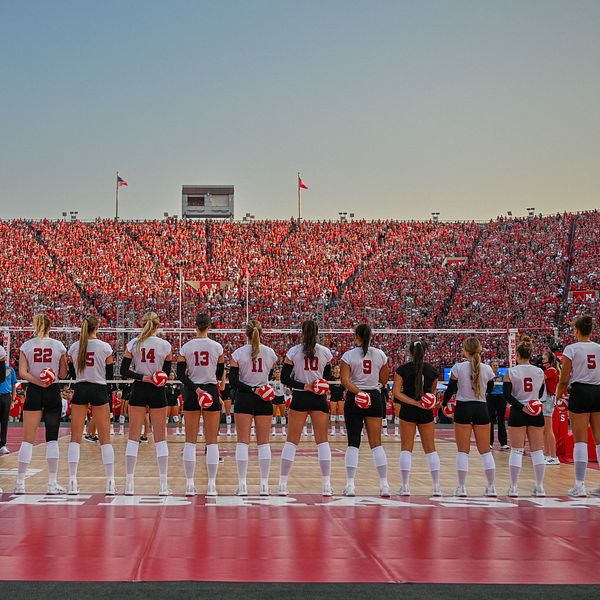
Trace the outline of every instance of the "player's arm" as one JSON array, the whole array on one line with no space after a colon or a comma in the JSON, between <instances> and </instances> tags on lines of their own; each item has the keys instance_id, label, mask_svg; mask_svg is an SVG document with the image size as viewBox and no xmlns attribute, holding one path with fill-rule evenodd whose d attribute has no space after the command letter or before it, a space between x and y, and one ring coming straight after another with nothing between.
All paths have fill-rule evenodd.
<instances>
[{"instance_id":1,"label":"player's arm","mask_svg":"<svg viewBox=\"0 0 600 600\"><path fill-rule=\"evenodd\" d=\"M556 392L556 396L557 400L561 399L564 395L567 390L571 375L572 371L572 360L563 354L562 361L562 366L558 386Z\"/></svg>"},{"instance_id":2,"label":"player's arm","mask_svg":"<svg viewBox=\"0 0 600 600\"><path fill-rule=\"evenodd\" d=\"M349 364L341 360L340 367L340 378L342 386L348 391L354 394L358 394L361 390L355 385L351 381L351 369Z\"/></svg>"},{"instance_id":3,"label":"player's arm","mask_svg":"<svg viewBox=\"0 0 600 600\"><path fill-rule=\"evenodd\" d=\"M402 376L395 372L392 393L393 397L399 401L405 404L411 404L409 405L419 406L419 403L405 394L403 392L403 380Z\"/></svg>"},{"instance_id":4,"label":"player's arm","mask_svg":"<svg viewBox=\"0 0 600 600\"><path fill-rule=\"evenodd\" d=\"M519 402L512 394L512 383L510 379L508 371L507 371L504 377L503 384L503 395L505 400L514 408L519 410L523 410L524 405Z\"/></svg>"}]
</instances>

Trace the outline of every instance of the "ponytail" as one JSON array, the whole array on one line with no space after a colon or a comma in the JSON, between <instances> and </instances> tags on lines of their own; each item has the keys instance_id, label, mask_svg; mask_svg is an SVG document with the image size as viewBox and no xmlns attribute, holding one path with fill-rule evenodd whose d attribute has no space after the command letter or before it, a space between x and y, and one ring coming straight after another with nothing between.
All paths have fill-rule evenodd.
<instances>
[{"instance_id":1,"label":"ponytail","mask_svg":"<svg viewBox=\"0 0 600 600\"><path fill-rule=\"evenodd\" d=\"M81 327L78 352L77 357L77 371L81 373L84 369L86 364L86 357L89 335L98 329L98 320L96 316L92 315L87 315L83 321Z\"/></svg>"},{"instance_id":2,"label":"ponytail","mask_svg":"<svg viewBox=\"0 0 600 600\"><path fill-rule=\"evenodd\" d=\"M357 325L354 331L356 337L360 338L361 342L361 347L363 351L363 356L367 356L366 355L369 349L371 337L371 328L368 324L362 323Z\"/></svg>"},{"instance_id":3,"label":"ponytail","mask_svg":"<svg viewBox=\"0 0 600 600\"><path fill-rule=\"evenodd\" d=\"M49 332L51 327L51 323L49 317L43 313L39 313L34 316L33 323L36 336L41 339L48 337Z\"/></svg>"},{"instance_id":4,"label":"ponytail","mask_svg":"<svg viewBox=\"0 0 600 600\"><path fill-rule=\"evenodd\" d=\"M482 349L480 341L475 337L469 337L464 340L463 344L463 348L465 351L471 364L471 384L473 392L476 398L482 398L480 377L481 357L481 351Z\"/></svg>"},{"instance_id":5,"label":"ponytail","mask_svg":"<svg viewBox=\"0 0 600 600\"><path fill-rule=\"evenodd\" d=\"M423 396L424 390L424 379L423 375L424 355L427 348L426 342L422 340L416 340L410 344L409 350L413 359L415 374L414 386L415 390L415 399L418 400Z\"/></svg>"},{"instance_id":6,"label":"ponytail","mask_svg":"<svg viewBox=\"0 0 600 600\"><path fill-rule=\"evenodd\" d=\"M307 320L303 322L301 327L302 331L303 348L305 356L312 360L315 355L315 349L317 341L318 329L317 323L313 320Z\"/></svg>"},{"instance_id":7,"label":"ponytail","mask_svg":"<svg viewBox=\"0 0 600 600\"><path fill-rule=\"evenodd\" d=\"M533 344L531 338L528 336L523 336L519 344L516 349L517 354L524 359L530 359L532 355L533 351Z\"/></svg>"},{"instance_id":8,"label":"ponytail","mask_svg":"<svg viewBox=\"0 0 600 600\"><path fill-rule=\"evenodd\" d=\"M142 319L142 323L143 327L142 331L139 336L136 344L139 348L145 340L155 334L160 324L158 316L155 312L151 311L145 313Z\"/></svg>"},{"instance_id":9,"label":"ponytail","mask_svg":"<svg viewBox=\"0 0 600 600\"><path fill-rule=\"evenodd\" d=\"M247 337L252 345L252 352L251 357L254 362L258 357L260 352L260 336L262 332L262 327L260 321L252 320L247 323L246 329L246 333Z\"/></svg>"}]
</instances>

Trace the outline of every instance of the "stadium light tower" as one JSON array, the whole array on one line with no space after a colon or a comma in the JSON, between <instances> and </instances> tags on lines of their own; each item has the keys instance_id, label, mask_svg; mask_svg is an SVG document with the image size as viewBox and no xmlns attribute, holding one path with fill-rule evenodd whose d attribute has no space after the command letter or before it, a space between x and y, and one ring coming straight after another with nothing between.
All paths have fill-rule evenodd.
<instances>
[{"instance_id":1,"label":"stadium light tower","mask_svg":"<svg viewBox=\"0 0 600 600\"><path fill-rule=\"evenodd\" d=\"M432 221L435 223L437 223L439 220L440 213L438 212L433 212L431 213L432 217Z\"/></svg>"},{"instance_id":2,"label":"stadium light tower","mask_svg":"<svg viewBox=\"0 0 600 600\"><path fill-rule=\"evenodd\" d=\"M528 217L533 219L535 211L535 207L529 207L526 209L528 212Z\"/></svg>"}]
</instances>

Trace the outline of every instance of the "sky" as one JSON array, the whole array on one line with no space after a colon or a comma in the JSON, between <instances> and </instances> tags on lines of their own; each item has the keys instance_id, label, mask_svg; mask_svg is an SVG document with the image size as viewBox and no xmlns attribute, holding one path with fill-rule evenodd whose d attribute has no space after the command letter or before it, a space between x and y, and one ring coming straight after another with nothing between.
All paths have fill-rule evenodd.
<instances>
[{"instance_id":1,"label":"sky","mask_svg":"<svg viewBox=\"0 0 600 600\"><path fill-rule=\"evenodd\" d=\"M522 216L530 206L543 213L600 207L600 1L577 0L364 1L346 0L159 1L155 0L0 0L0 218L58 218L63 211L78 210L80 218L114 217L115 171L130 183L121 193L120 216L127 219L156 218L181 211L181 185L235 185L236 218L250 212L258 218L288 218L296 213L298 170L310 190L303 193L303 218L336 219L339 211L354 212L357 218L425 219L437 211L442 219L489 219L509 211Z\"/></svg>"}]
</instances>

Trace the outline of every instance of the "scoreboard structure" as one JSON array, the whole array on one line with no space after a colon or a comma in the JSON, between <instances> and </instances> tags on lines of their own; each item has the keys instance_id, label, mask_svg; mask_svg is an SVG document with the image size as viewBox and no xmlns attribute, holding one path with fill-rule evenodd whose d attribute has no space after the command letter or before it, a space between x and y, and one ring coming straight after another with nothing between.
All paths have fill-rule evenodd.
<instances>
[{"instance_id":1,"label":"scoreboard structure","mask_svg":"<svg viewBox=\"0 0 600 600\"><path fill-rule=\"evenodd\" d=\"M200 218L207 219L220 218L224 219L233 218L234 214L234 186L208 186L184 185L182 188L182 218L187 219Z\"/></svg>"}]
</instances>

